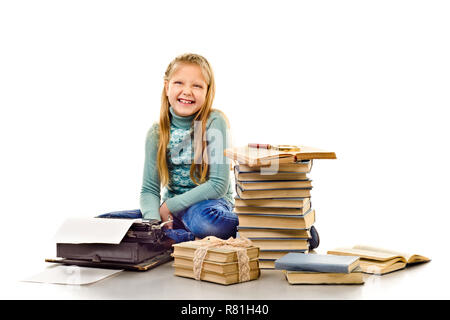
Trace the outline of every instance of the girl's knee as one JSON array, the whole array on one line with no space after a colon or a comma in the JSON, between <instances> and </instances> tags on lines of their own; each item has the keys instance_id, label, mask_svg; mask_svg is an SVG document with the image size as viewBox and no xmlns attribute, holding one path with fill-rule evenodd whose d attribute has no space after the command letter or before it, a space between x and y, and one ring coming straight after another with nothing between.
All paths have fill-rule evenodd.
<instances>
[{"instance_id":1,"label":"girl's knee","mask_svg":"<svg viewBox=\"0 0 450 320\"><path fill-rule=\"evenodd\" d=\"M230 237L236 237L237 228L238 224L238 218L233 212L232 215L227 214L226 216L217 216L216 219L207 220L203 220L196 223L192 224L192 231L196 237L203 238L209 236L214 236L223 239L227 239Z\"/></svg>"},{"instance_id":2,"label":"girl's knee","mask_svg":"<svg viewBox=\"0 0 450 320\"><path fill-rule=\"evenodd\" d=\"M231 207L226 204L221 198L216 200L205 200L197 203L189 208L183 216L182 220L188 230L189 229L197 238L203 238L207 236L215 236L221 238L229 238L230 236L235 237L237 229L238 221L237 215L233 212Z\"/></svg>"}]
</instances>

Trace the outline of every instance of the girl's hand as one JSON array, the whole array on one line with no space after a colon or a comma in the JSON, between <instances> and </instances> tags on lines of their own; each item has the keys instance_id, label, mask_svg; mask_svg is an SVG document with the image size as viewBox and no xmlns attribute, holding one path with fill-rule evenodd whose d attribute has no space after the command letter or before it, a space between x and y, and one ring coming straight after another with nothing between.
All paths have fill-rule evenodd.
<instances>
[{"instance_id":1,"label":"girl's hand","mask_svg":"<svg viewBox=\"0 0 450 320\"><path fill-rule=\"evenodd\" d=\"M170 221L172 222L168 222L165 226L166 228L171 229L173 228L173 217L167 206L165 202L161 205L160 210L160 215L162 222Z\"/></svg>"}]
</instances>

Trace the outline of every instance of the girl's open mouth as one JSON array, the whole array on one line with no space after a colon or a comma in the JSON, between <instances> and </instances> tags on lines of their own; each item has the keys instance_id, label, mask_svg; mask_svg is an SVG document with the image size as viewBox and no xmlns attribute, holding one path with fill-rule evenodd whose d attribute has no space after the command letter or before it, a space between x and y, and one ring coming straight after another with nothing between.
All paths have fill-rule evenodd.
<instances>
[{"instance_id":1,"label":"girl's open mouth","mask_svg":"<svg viewBox=\"0 0 450 320\"><path fill-rule=\"evenodd\" d=\"M193 104L196 102L194 101L183 99L178 99L178 103L179 101L180 103L188 105Z\"/></svg>"}]
</instances>

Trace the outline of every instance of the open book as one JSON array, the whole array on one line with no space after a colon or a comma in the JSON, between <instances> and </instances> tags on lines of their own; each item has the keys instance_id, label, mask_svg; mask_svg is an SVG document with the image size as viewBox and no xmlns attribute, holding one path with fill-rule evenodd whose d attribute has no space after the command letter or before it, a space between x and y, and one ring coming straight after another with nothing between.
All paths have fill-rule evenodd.
<instances>
[{"instance_id":1,"label":"open book","mask_svg":"<svg viewBox=\"0 0 450 320\"><path fill-rule=\"evenodd\" d=\"M432 260L427 257L415 254L402 253L386 249L363 245L356 245L351 248L340 248L328 251L328 254L359 256L360 258L360 266L364 273L379 274L384 274L405 268L406 265L431 261Z\"/></svg>"},{"instance_id":2,"label":"open book","mask_svg":"<svg viewBox=\"0 0 450 320\"><path fill-rule=\"evenodd\" d=\"M236 147L227 149L224 151L224 155L229 158L243 164L246 164L251 167L256 166L270 165L276 162L280 163L293 163L301 160L318 159L336 159L336 156L334 152L327 151L306 146L301 146L299 151L290 152L271 149L253 148L246 146L242 147Z\"/></svg>"}]
</instances>

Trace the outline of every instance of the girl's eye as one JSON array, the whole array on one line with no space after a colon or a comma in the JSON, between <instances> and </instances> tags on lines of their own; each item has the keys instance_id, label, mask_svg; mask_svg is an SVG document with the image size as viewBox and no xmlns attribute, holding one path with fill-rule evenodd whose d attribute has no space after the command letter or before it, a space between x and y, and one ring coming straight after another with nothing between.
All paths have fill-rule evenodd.
<instances>
[{"instance_id":1,"label":"girl's eye","mask_svg":"<svg viewBox=\"0 0 450 320\"><path fill-rule=\"evenodd\" d=\"M202 86L200 85L193 85L195 86L193 87L202 88Z\"/></svg>"},{"instance_id":2,"label":"girl's eye","mask_svg":"<svg viewBox=\"0 0 450 320\"><path fill-rule=\"evenodd\" d=\"M173 83L177 84L181 84L181 81L176 81Z\"/></svg>"}]
</instances>

